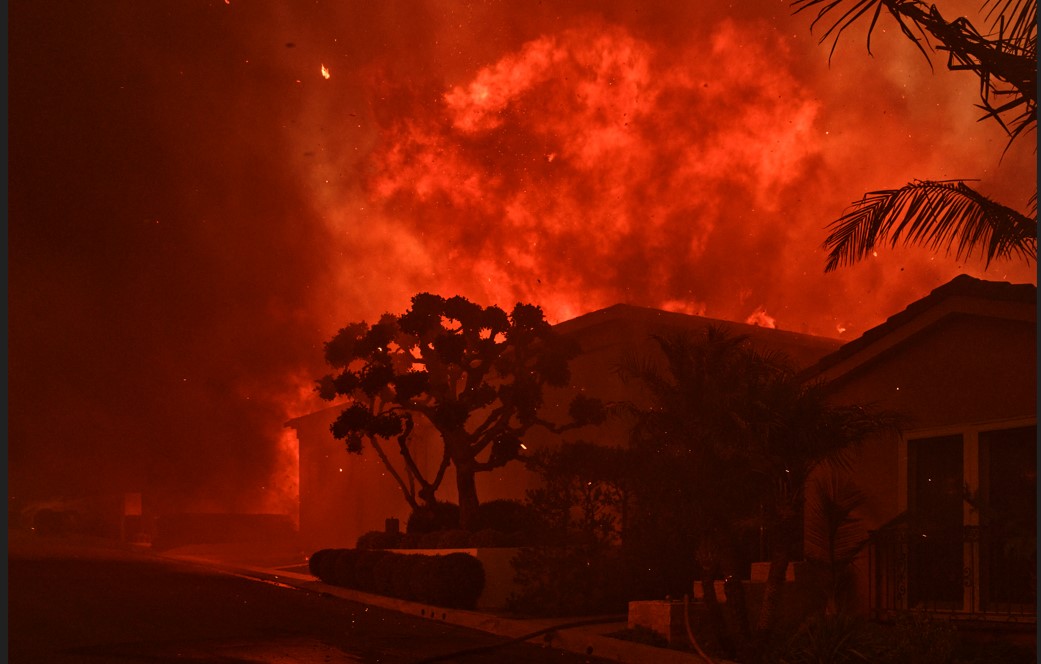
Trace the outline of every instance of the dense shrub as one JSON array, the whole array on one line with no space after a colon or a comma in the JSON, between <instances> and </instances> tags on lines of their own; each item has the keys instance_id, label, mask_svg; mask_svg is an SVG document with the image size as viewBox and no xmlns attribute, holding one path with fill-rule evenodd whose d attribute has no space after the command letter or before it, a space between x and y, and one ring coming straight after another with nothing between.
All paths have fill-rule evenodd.
<instances>
[{"instance_id":1,"label":"dense shrub","mask_svg":"<svg viewBox=\"0 0 1041 664\"><path fill-rule=\"evenodd\" d=\"M454 553L435 557L428 574L425 601L435 605L456 608L473 608L484 587L485 581L484 569L480 562L471 555L463 553Z\"/></svg>"},{"instance_id":2,"label":"dense shrub","mask_svg":"<svg viewBox=\"0 0 1041 664\"><path fill-rule=\"evenodd\" d=\"M355 566L355 574L357 589L362 590L367 592L380 593L374 578L374 571L376 566L382 558L391 554L383 550L357 550L357 556Z\"/></svg>"},{"instance_id":3,"label":"dense shrub","mask_svg":"<svg viewBox=\"0 0 1041 664\"><path fill-rule=\"evenodd\" d=\"M350 588L356 588L358 584L356 574L358 551L357 549L344 549L336 551L332 572L332 584Z\"/></svg>"},{"instance_id":4,"label":"dense shrub","mask_svg":"<svg viewBox=\"0 0 1041 664\"><path fill-rule=\"evenodd\" d=\"M443 531L434 531L432 532L424 533L417 535L416 543L417 543L416 548L425 549L435 549L440 548Z\"/></svg>"},{"instance_id":5,"label":"dense shrub","mask_svg":"<svg viewBox=\"0 0 1041 664\"><path fill-rule=\"evenodd\" d=\"M437 548L448 549L454 549L469 548L471 545L471 535L473 534L468 531L459 529L450 529L440 533Z\"/></svg>"},{"instance_id":6,"label":"dense shrub","mask_svg":"<svg viewBox=\"0 0 1041 664\"><path fill-rule=\"evenodd\" d=\"M619 552L579 546L548 546L523 549L513 562L519 589L507 601L512 610L528 615L563 616L624 612L630 595L630 584Z\"/></svg>"},{"instance_id":7,"label":"dense shrub","mask_svg":"<svg viewBox=\"0 0 1041 664\"><path fill-rule=\"evenodd\" d=\"M422 548L420 545L421 538L425 537L425 535L410 533L403 533L399 544L399 548L404 549L415 549Z\"/></svg>"},{"instance_id":8,"label":"dense shrub","mask_svg":"<svg viewBox=\"0 0 1041 664\"><path fill-rule=\"evenodd\" d=\"M417 600L418 596L413 591L411 570L419 564L415 559L419 557L415 555L393 554L389 559L390 571L387 595L408 600Z\"/></svg>"},{"instance_id":9,"label":"dense shrub","mask_svg":"<svg viewBox=\"0 0 1041 664\"><path fill-rule=\"evenodd\" d=\"M469 539L470 548L491 548L515 546L519 538L517 533L507 533L492 529L484 529L472 533Z\"/></svg>"},{"instance_id":10,"label":"dense shrub","mask_svg":"<svg viewBox=\"0 0 1041 664\"><path fill-rule=\"evenodd\" d=\"M410 534L421 534L450 529L455 529L459 527L459 506L452 503L438 502L429 505L424 505L410 514L406 526L406 532Z\"/></svg>"},{"instance_id":11,"label":"dense shrub","mask_svg":"<svg viewBox=\"0 0 1041 664\"><path fill-rule=\"evenodd\" d=\"M528 614L560 616L623 611L630 597L632 573L623 566L623 528L622 515L626 513L628 482L625 476L628 459L622 451L584 443L572 443L537 453L530 462L543 478L543 486L528 493L529 503L540 524L539 545L523 548L512 562L519 588L510 601L511 609Z\"/></svg>"},{"instance_id":12,"label":"dense shrub","mask_svg":"<svg viewBox=\"0 0 1041 664\"><path fill-rule=\"evenodd\" d=\"M408 595L416 601L427 602L429 594L427 589L429 585L429 578L436 573L435 562L437 556L421 555L409 555L411 562L403 573L407 577Z\"/></svg>"},{"instance_id":13,"label":"dense shrub","mask_svg":"<svg viewBox=\"0 0 1041 664\"><path fill-rule=\"evenodd\" d=\"M392 591L394 574L397 570L399 560L407 556L390 552L385 552L373 566L370 579L368 584L368 590L376 594L391 596L395 596Z\"/></svg>"},{"instance_id":14,"label":"dense shrub","mask_svg":"<svg viewBox=\"0 0 1041 664\"><path fill-rule=\"evenodd\" d=\"M359 549L393 549L400 548L404 538L404 534L381 531L370 531L362 535L357 539L356 546Z\"/></svg>"},{"instance_id":15,"label":"dense shrub","mask_svg":"<svg viewBox=\"0 0 1041 664\"><path fill-rule=\"evenodd\" d=\"M483 566L475 557L462 553L456 553L443 556L430 556L418 554L404 554L378 550L350 549L328 549L318 551L309 558L309 567L323 582L364 591L452 608L474 608L484 587L485 579Z\"/></svg>"},{"instance_id":16,"label":"dense shrub","mask_svg":"<svg viewBox=\"0 0 1041 664\"><path fill-rule=\"evenodd\" d=\"M530 506L517 501L501 499L489 501L480 505L478 512L478 529L489 529L502 532L528 534L536 530L538 518Z\"/></svg>"},{"instance_id":17,"label":"dense shrub","mask_svg":"<svg viewBox=\"0 0 1041 664\"><path fill-rule=\"evenodd\" d=\"M311 575L321 579L320 569L322 559L329 555L334 550L330 549L322 549L313 553L308 560L308 568Z\"/></svg>"}]
</instances>

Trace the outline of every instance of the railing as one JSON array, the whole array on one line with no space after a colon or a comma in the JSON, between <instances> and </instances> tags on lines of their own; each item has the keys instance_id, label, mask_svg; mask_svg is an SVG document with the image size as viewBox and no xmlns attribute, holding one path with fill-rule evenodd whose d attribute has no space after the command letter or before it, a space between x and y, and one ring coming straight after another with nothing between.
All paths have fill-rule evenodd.
<instances>
[{"instance_id":1,"label":"railing","mask_svg":"<svg viewBox=\"0 0 1041 664\"><path fill-rule=\"evenodd\" d=\"M891 619L900 613L912 610L946 614L950 617L988 621L1029 622L1036 621L1036 535L1024 536L993 528L974 526L939 529L902 525L872 532L869 547L869 601L874 618L882 620Z\"/></svg>"}]
</instances>

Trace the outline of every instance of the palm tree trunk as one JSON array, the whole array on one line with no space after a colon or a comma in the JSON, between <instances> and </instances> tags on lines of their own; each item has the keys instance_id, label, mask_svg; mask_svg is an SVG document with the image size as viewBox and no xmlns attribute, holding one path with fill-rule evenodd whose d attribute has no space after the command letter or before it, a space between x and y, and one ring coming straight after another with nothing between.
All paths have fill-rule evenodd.
<instances>
[{"instance_id":1,"label":"palm tree trunk","mask_svg":"<svg viewBox=\"0 0 1041 664\"><path fill-rule=\"evenodd\" d=\"M702 556L697 562L699 569L699 583L701 584L703 599L706 609L708 627L719 649L725 658L733 658L736 654L735 643L727 628L722 608L715 591L715 579L718 568L718 562L706 556Z\"/></svg>"},{"instance_id":2,"label":"palm tree trunk","mask_svg":"<svg viewBox=\"0 0 1041 664\"><path fill-rule=\"evenodd\" d=\"M767 579L763 590L762 601L756 626L756 639L757 649L761 652L763 647L767 644L779 617L786 579L787 570L790 560L789 549L786 543L775 541L771 548L771 559Z\"/></svg>"},{"instance_id":3,"label":"palm tree trunk","mask_svg":"<svg viewBox=\"0 0 1041 664\"><path fill-rule=\"evenodd\" d=\"M751 654L752 640L752 634L744 583L741 577L736 548L733 542L726 542L722 548L722 554L720 558L720 568L724 577L724 592L726 597L727 611L736 630L739 647L739 657L746 662Z\"/></svg>"}]
</instances>

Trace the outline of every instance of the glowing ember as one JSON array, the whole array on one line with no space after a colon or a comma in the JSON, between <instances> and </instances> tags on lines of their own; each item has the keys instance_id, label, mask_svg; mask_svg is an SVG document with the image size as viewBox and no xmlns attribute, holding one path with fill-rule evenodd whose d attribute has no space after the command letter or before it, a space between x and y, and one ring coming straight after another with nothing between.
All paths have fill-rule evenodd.
<instances>
[{"instance_id":1,"label":"glowing ember","mask_svg":"<svg viewBox=\"0 0 1041 664\"><path fill-rule=\"evenodd\" d=\"M330 72L328 68L323 64L321 66L321 74L324 79L329 79L330 77Z\"/></svg>"}]
</instances>

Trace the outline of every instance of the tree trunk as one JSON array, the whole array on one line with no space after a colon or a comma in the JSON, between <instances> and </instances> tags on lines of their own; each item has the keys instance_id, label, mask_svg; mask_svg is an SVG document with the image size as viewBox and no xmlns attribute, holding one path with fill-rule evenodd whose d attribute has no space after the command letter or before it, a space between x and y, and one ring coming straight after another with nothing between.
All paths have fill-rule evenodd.
<instances>
[{"instance_id":1,"label":"tree trunk","mask_svg":"<svg viewBox=\"0 0 1041 664\"><path fill-rule=\"evenodd\" d=\"M767 643L778 620L786 579L787 569L790 561L789 550L785 537L779 533L775 533L775 539L771 547L771 559L767 579L763 589L762 602L756 626L756 637L757 647L761 650Z\"/></svg>"},{"instance_id":2,"label":"tree trunk","mask_svg":"<svg viewBox=\"0 0 1041 664\"><path fill-rule=\"evenodd\" d=\"M708 626L717 646L725 658L733 658L736 654L735 644L727 628L721 607L715 591L715 580L718 564L706 558L698 562L699 570L699 582L702 588Z\"/></svg>"},{"instance_id":3,"label":"tree trunk","mask_svg":"<svg viewBox=\"0 0 1041 664\"><path fill-rule=\"evenodd\" d=\"M458 498L460 511L460 529L471 530L476 528L479 504L477 494L475 478L475 472L471 464L463 463L456 463L455 468Z\"/></svg>"},{"instance_id":4,"label":"tree trunk","mask_svg":"<svg viewBox=\"0 0 1041 664\"><path fill-rule=\"evenodd\" d=\"M741 661L751 661L754 652L753 648L751 624L750 622L744 585L737 562L736 547L732 541L723 542L720 564L724 579L724 590L727 601L727 609L738 635L738 654Z\"/></svg>"}]
</instances>

